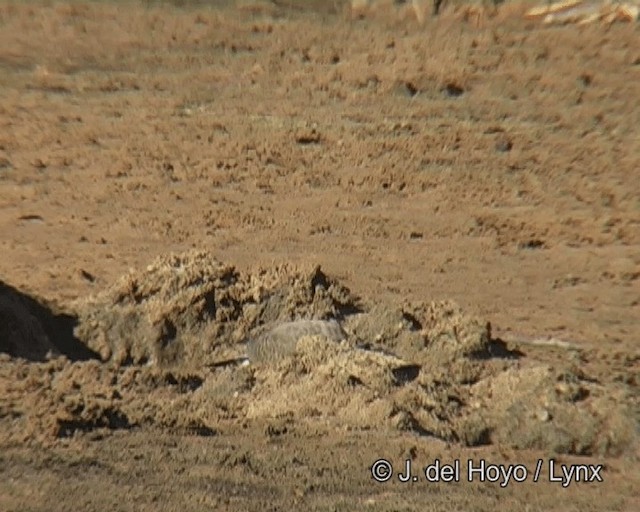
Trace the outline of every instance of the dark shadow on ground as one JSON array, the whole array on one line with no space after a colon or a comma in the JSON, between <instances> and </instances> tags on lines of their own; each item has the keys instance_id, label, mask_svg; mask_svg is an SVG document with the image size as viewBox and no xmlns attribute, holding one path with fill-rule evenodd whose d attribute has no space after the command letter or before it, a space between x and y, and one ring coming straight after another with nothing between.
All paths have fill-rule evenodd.
<instances>
[{"instance_id":1,"label":"dark shadow on ground","mask_svg":"<svg viewBox=\"0 0 640 512\"><path fill-rule=\"evenodd\" d=\"M478 359L489 359L493 358L506 359L519 359L524 357L524 353L517 349L510 349L505 341L499 338L492 338L489 343L487 353L483 355L485 356Z\"/></svg>"},{"instance_id":2,"label":"dark shadow on ground","mask_svg":"<svg viewBox=\"0 0 640 512\"><path fill-rule=\"evenodd\" d=\"M98 359L98 355L89 349L79 340L74 336L73 331L77 321L76 317L60 311L43 301L25 294L0 280L0 352L4 352L14 357L20 357L33 361L42 361L48 358L62 355L73 361L92 359Z\"/></svg>"}]
</instances>

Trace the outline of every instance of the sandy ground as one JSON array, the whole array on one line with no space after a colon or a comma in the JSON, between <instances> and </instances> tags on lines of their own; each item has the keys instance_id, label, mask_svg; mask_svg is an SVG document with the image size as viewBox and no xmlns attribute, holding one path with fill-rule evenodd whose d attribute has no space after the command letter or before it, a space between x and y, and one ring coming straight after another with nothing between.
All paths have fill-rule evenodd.
<instances>
[{"instance_id":1,"label":"sandy ground","mask_svg":"<svg viewBox=\"0 0 640 512\"><path fill-rule=\"evenodd\" d=\"M640 509L640 282L640 53L638 24L545 27L521 19L525 6L509 4L480 20L466 20L459 6L446 5L442 14L419 26L407 5L380 5L352 18L343 2L278 2L0 3L0 510L395 510L634 511ZM499 465L524 481L468 481L469 463ZM461 464L459 482L428 482L423 469L436 461ZM371 472L379 458L394 464L391 480L377 483ZM562 466L591 481L561 485ZM299 321L338 321L341 327L308 328ZM409 459L414 480L399 481Z\"/></svg>"}]
</instances>

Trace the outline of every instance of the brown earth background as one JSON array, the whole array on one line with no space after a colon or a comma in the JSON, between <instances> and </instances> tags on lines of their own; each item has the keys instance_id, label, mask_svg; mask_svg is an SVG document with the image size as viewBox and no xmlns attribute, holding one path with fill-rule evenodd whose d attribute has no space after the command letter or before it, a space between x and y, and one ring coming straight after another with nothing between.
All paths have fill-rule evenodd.
<instances>
[{"instance_id":1,"label":"brown earth background","mask_svg":"<svg viewBox=\"0 0 640 512\"><path fill-rule=\"evenodd\" d=\"M354 17L345 1L246 1L206 2L0 2L0 511L119 510L516 511L635 511L640 509L640 101L640 35L638 23L551 27L523 19L526 4L507 3L478 20L454 2L420 26L407 3L381 1ZM526 482L467 482L467 461L526 466ZM550 483L550 462L602 466L603 482ZM336 319L343 327L342 341L313 332L294 338L272 328L296 321ZM421 469L437 460L448 465L459 459L463 468L459 483L427 483ZM392 462L396 474L385 484L373 480L371 466L381 457ZM266 340L266 352L246 366L247 340ZM417 481L402 484L396 476L410 459ZM544 461L540 482L532 482L537 460Z\"/></svg>"}]
</instances>

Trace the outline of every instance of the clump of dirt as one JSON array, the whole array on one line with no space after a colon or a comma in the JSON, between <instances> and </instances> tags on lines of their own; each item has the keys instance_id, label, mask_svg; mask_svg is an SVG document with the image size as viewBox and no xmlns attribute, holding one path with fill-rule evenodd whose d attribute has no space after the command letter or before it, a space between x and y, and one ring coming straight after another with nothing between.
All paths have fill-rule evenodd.
<instances>
[{"instance_id":1,"label":"clump of dirt","mask_svg":"<svg viewBox=\"0 0 640 512\"><path fill-rule=\"evenodd\" d=\"M290 414L298 415L297 408L304 403L303 414L311 416L338 417L344 416L348 420L349 415L363 413L361 419L351 423L355 426L361 426L367 415L362 409L377 396L388 395L394 387L400 384L392 371L407 365L404 361L389 354L351 348L344 344L337 344L322 336L307 336L299 341L295 355L272 367L266 366L259 367L255 373L256 380L255 393L258 399L249 402L247 413L248 417L258 417L265 414L280 416ZM366 389L366 393L351 392L358 388ZM379 419L371 416L372 421Z\"/></svg>"},{"instance_id":2,"label":"clump of dirt","mask_svg":"<svg viewBox=\"0 0 640 512\"><path fill-rule=\"evenodd\" d=\"M8 419L6 431L10 439L20 442L49 442L54 439L73 436L75 432L87 432L101 428L110 429L129 428L130 422L120 408L122 397L114 384L112 372L95 361L71 364L63 357L46 362L29 364L7 361L3 364L2 378L0 380L0 417Z\"/></svg>"},{"instance_id":3,"label":"clump of dirt","mask_svg":"<svg viewBox=\"0 0 640 512\"><path fill-rule=\"evenodd\" d=\"M493 352L490 323L465 313L452 301L406 303L401 306L380 302L365 308L351 292L313 266L302 270L286 266L243 273L214 259L208 252L194 251L160 258L142 272L130 272L105 291L74 304L79 318L75 334L108 365L98 361L70 362L64 358L37 365L5 364L0 382L0 414L12 435L30 438L71 436L76 433L136 427L165 429L209 435L233 426L276 421L319 424L327 428L406 430L472 446L493 443L516 448L537 448L560 453L591 454L618 454L637 439L640 411L631 387L622 382L599 382L582 372L572 360L552 365L526 360L516 351ZM282 341L287 346L274 357L251 358L248 366L223 358L243 355L247 339Z\"/></svg>"},{"instance_id":4,"label":"clump of dirt","mask_svg":"<svg viewBox=\"0 0 640 512\"><path fill-rule=\"evenodd\" d=\"M199 355L198 344L188 344L189 336L201 334L204 327L221 318L233 316L237 299L231 294L223 294L239 279L233 268L221 264L204 253L192 253L181 256L171 255L157 259L141 273L131 272L120 279L108 289L78 304L79 323L75 331L76 336L105 360L111 360L118 364L129 363L139 364L149 361L160 364L179 361ZM205 351L212 348L204 340L202 347Z\"/></svg>"},{"instance_id":5,"label":"clump of dirt","mask_svg":"<svg viewBox=\"0 0 640 512\"><path fill-rule=\"evenodd\" d=\"M540 365L527 368L515 366L477 383L470 389L470 404L485 416L480 421L492 423L490 427L490 438L492 442L507 444L515 448L540 448L558 453L589 454L620 454L631 445L636 438L638 426L638 404L629 388L614 386L604 386L587 377L577 368Z\"/></svg>"},{"instance_id":6,"label":"clump of dirt","mask_svg":"<svg viewBox=\"0 0 640 512\"><path fill-rule=\"evenodd\" d=\"M489 323L464 313L458 305L451 301L438 301L407 304L402 307L392 304L379 303L375 305L365 314L355 315L347 320L347 328L352 334L353 339L362 346L382 350L391 350L400 356L426 365L451 363L462 358L488 355L488 351L491 333Z\"/></svg>"},{"instance_id":7,"label":"clump of dirt","mask_svg":"<svg viewBox=\"0 0 640 512\"><path fill-rule=\"evenodd\" d=\"M295 421L308 421L315 418L332 424L354 429L396 429L407 430L469 445L497 443L515 448L538 448L558 453L591 454L619 454L634 441L637 421L627 415L633 399L625 390L602 386L569 369L556 369L541 365L524 368L516 360L496 366L484 359L471 359L457 351L459 359L435 372L433 365L418 364L415 360L400 358L393 354L355 347L319 336L306 336L299 341L294 354L275 363L255 365L252 371L251 386L246 388L228 386L228 407L235 407L238 415L251 419L289 418ZM206 401L207 390L203 388L197 398Z\"/></svg>"},{"instance_id":8,"label":"clump of dirt","mask_svg":"<svg viewBox=\"0 0 640 512\"><path fill-rule=\"evenodd\" d=\"M256 335L275 323L300 318L320 319L338 317L356 307L357 301L346 289L327 279L318 267L300 270L283 266L271 269L260 269L253 275L241 274L232 266L219 263L209 252L191 251L183 254L160 257L142 272L130 272L105 291L75 304L80 320L74 334L103 359L119 364L140 364L148 362L166 366L175 365L210 363L240 342Z\"/></svg>"}]
</instances>

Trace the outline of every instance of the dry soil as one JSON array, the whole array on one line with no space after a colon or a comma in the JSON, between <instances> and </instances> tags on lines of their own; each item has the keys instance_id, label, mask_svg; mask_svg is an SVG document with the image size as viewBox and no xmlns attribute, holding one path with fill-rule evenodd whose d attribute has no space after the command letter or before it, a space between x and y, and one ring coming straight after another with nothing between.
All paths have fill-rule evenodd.
<instances>
[{"instance_id":1,"label":"dry soil","mask_svg":"<svg viewBox=\"0 0 640 512\"><path fill-rule=\"evenodd\" d=\"M527 6L508 3L482 17L470 16L456 1L420 25L405 2L380 2L353 15L346 1L0 2L0 511L114 510L490 511L640 511L640 26L634 24L547 27L521 18ZM427 482L425 466L460 463L459 482ZM469 481L469 467L484 464L515 470L510 481L488 469L492 481ZM562 468L579 468L582 480L599 473L602 481L561 483ZM394 465L390 481L376 482L371 472L384 473L380 458ZM409 460L414 478L400 482Z\"/></svg>"}]
</instances>

